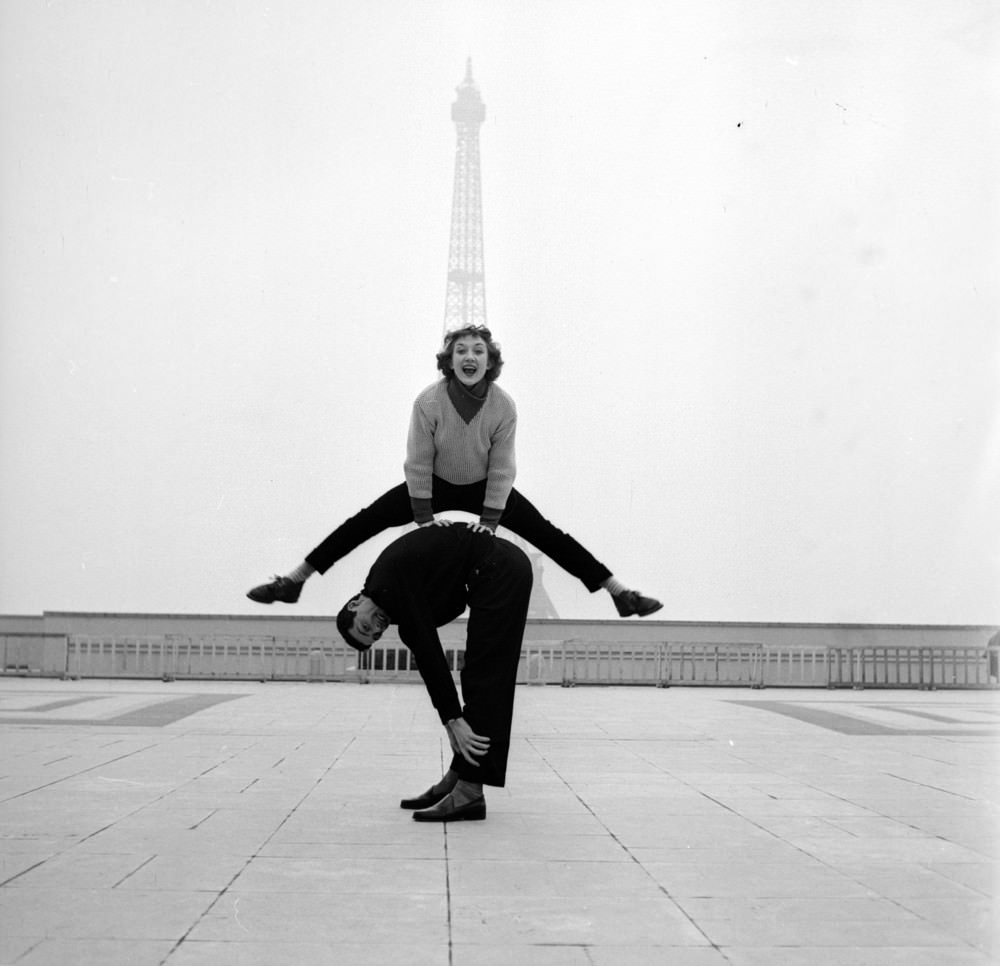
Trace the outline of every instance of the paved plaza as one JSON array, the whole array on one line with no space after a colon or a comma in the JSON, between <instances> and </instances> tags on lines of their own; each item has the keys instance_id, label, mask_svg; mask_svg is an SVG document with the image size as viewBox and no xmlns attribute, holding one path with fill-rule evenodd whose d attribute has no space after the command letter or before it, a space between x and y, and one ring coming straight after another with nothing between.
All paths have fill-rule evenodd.
<instances>
[{"instance_id":1,"label":"paved plaza","mask_svg":"<svg viewBox=\"0 0 1000 966\"><path fill-rule=\"evenodd\" d=\"M312 966L661 966L980 966L998 962L996 875L1000 841L998 763L1000 694L961 692L519 687L508 788L487 790L488 820L440 826L414 822L397 802L438 779L447 741L420 685L1 679L0 697L0 966Z\"/></svg>"}]
</instances>

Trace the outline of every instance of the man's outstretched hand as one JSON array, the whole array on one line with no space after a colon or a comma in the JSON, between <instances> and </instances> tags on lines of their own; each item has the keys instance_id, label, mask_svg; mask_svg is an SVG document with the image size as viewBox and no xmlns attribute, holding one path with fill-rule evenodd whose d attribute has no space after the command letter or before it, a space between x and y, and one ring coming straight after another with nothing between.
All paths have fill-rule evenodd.
<instances>
[{"instance_id":1,"label":"man's outstretched hand","mask_svg":"<svg viewBox=\"0 0 1000 966\"><path fill-rule=\"evenodd\" d=\"M450 743L454 753L462 756L467 762L478 767L479 763L473 757L482 757L489 751L490 738L476 734L462 717L450 720L446 725Z\"/></svg>"}]
</instances>

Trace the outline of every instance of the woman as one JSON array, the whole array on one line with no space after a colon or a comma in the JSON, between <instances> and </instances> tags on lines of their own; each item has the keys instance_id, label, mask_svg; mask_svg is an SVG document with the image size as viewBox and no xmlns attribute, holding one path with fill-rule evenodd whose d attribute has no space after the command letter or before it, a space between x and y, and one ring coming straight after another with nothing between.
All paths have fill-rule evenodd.
<instances>
[{"instance_id":1,"label":"woman","mask_svg":"<svg viewBox=\"0 0 1000 966\"><path fill-rule=\"evenodd\" d=\"M514 487L516 408L512 398L495 384L503 365L500 348L486 326L467 326L448 333L437 357L437 367L444 377L421 392L413 404L404 465L405 482L392 489L338 527L291 572L250 590L246 596L259 603L296 603L306 579L314 573L324 574L335 562L383 530L416 522L419 526L446 525L451 521L435 519L435 513L454 509L480 515L478 526L494 531L499 524L520 536L582 582L591 593L601 588L608 591L620 616L647 616L661 609L661 603L621 584L606 567L572 537L555 527Z\"/></svg>"}]
</instances>

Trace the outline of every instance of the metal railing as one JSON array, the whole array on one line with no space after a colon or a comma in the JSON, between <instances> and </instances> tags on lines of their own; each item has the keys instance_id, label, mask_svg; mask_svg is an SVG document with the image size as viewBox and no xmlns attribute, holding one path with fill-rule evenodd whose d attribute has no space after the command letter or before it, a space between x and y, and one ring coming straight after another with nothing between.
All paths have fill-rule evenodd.
<instances>
[{"instance_id":1,"label":"metal railing","mask_svg":"<svg viewBox=\"0 0 1000 966\"><path fill-rule=\"evenodd\" d=\"M997 688L996 661L995 653L990 648L882 647L829 648L829 687L930 689L947 688Z\"/></svg>"},{"instance_id":2,"label":"metal railing","mask_svg":"<svg viewBox=\"0 0 1000 966\"><path fill-rule=\"evenodd\" d=\"M810 687L827 687L830 682L829 659L829 647L820 647L771 646L762 648L760 657L761 663L761 686Z\"/></svg>"},{"instance_id":3,"label":"metal railing","mask_svg":"<svg viewBox=\"0 0 1000 966\"><path fill-rule=\"evenodd\" d=\"M274 680L349 680L357 676L357 653L345 644L336 644L328 638L278 638L271 636L177 635L121 636L73 635L69 639L65 674L70 677L119 677L177 679Z\"/></svg>"},{"instance_id":4,"label":"metal railing","mask_svg":"<svg viewBox=\"0 0 1000 966\"><path fill-rule=\"evenodd\" d=\"M564 642L562 650L562 668L545 683L558 683L567 687L602 684L670 686L675 685L762 686L762 645L750 643L671 642L667 643L619 642L608 644L572 640Z\"/></svg>"},{"instance_id":5,"label":"metal railing","mask_svg":"<svg viewBox=\"0 0 1000 966\"><path fill-rule=\"evenodd\" d=\"M519 684L575 686L600 685L870 688L998 688L997 648L973 647L838 646L820 647L768 646L755 642L596 642L571 639L523 642L517 680ZM329 637L301 637L217 635L75 635L22 633L0 635L0 674L58 676L74 678L129 678L389 682L420 681L419 672L411 652L398 641L381 641L363 655ZM447 663L457 678L464 663L464 649L446 644Z\"/></svg>"},{"instance_id":6,"label":"metal railing","mask_svg":"<svg viewBox=\"0 0 1000 966\"><path fill-rule=\"evenodd\" d=\"M67 635L38 632L24 633L0 634L0 674L22 676L34 675L41 676L61 675L65 671L67 651Z\"/></svg>"}]
</instances>

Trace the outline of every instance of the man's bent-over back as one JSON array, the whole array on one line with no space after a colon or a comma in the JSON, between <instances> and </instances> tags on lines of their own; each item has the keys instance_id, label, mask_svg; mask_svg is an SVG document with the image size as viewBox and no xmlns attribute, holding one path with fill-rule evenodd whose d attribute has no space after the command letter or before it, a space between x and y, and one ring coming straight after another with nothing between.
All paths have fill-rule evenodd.
<instances>
[{"instance_id":1,"label":"man's bent-over back","mask_svg":"<svg viewBox=\"0 0 1000 966\"><path fill-rule=\"evenodd\" d=\"M404 534L382 552L371 567L363 591L345 605L338 616L338 627L348 644L365 651L391 623L397 625L400 638L412 652L433 705L446 729L454 753L451 766L441 780L421 795L400 802L421 822L485 818L486 810L482 785L505 786L516 678L532 583L532 570L527 556L517 547L477 524L438 523ZM460 701L437 630L458 617L469 607L464 665L460 673L462 697Z\"/></svg>"}]
</instances>

